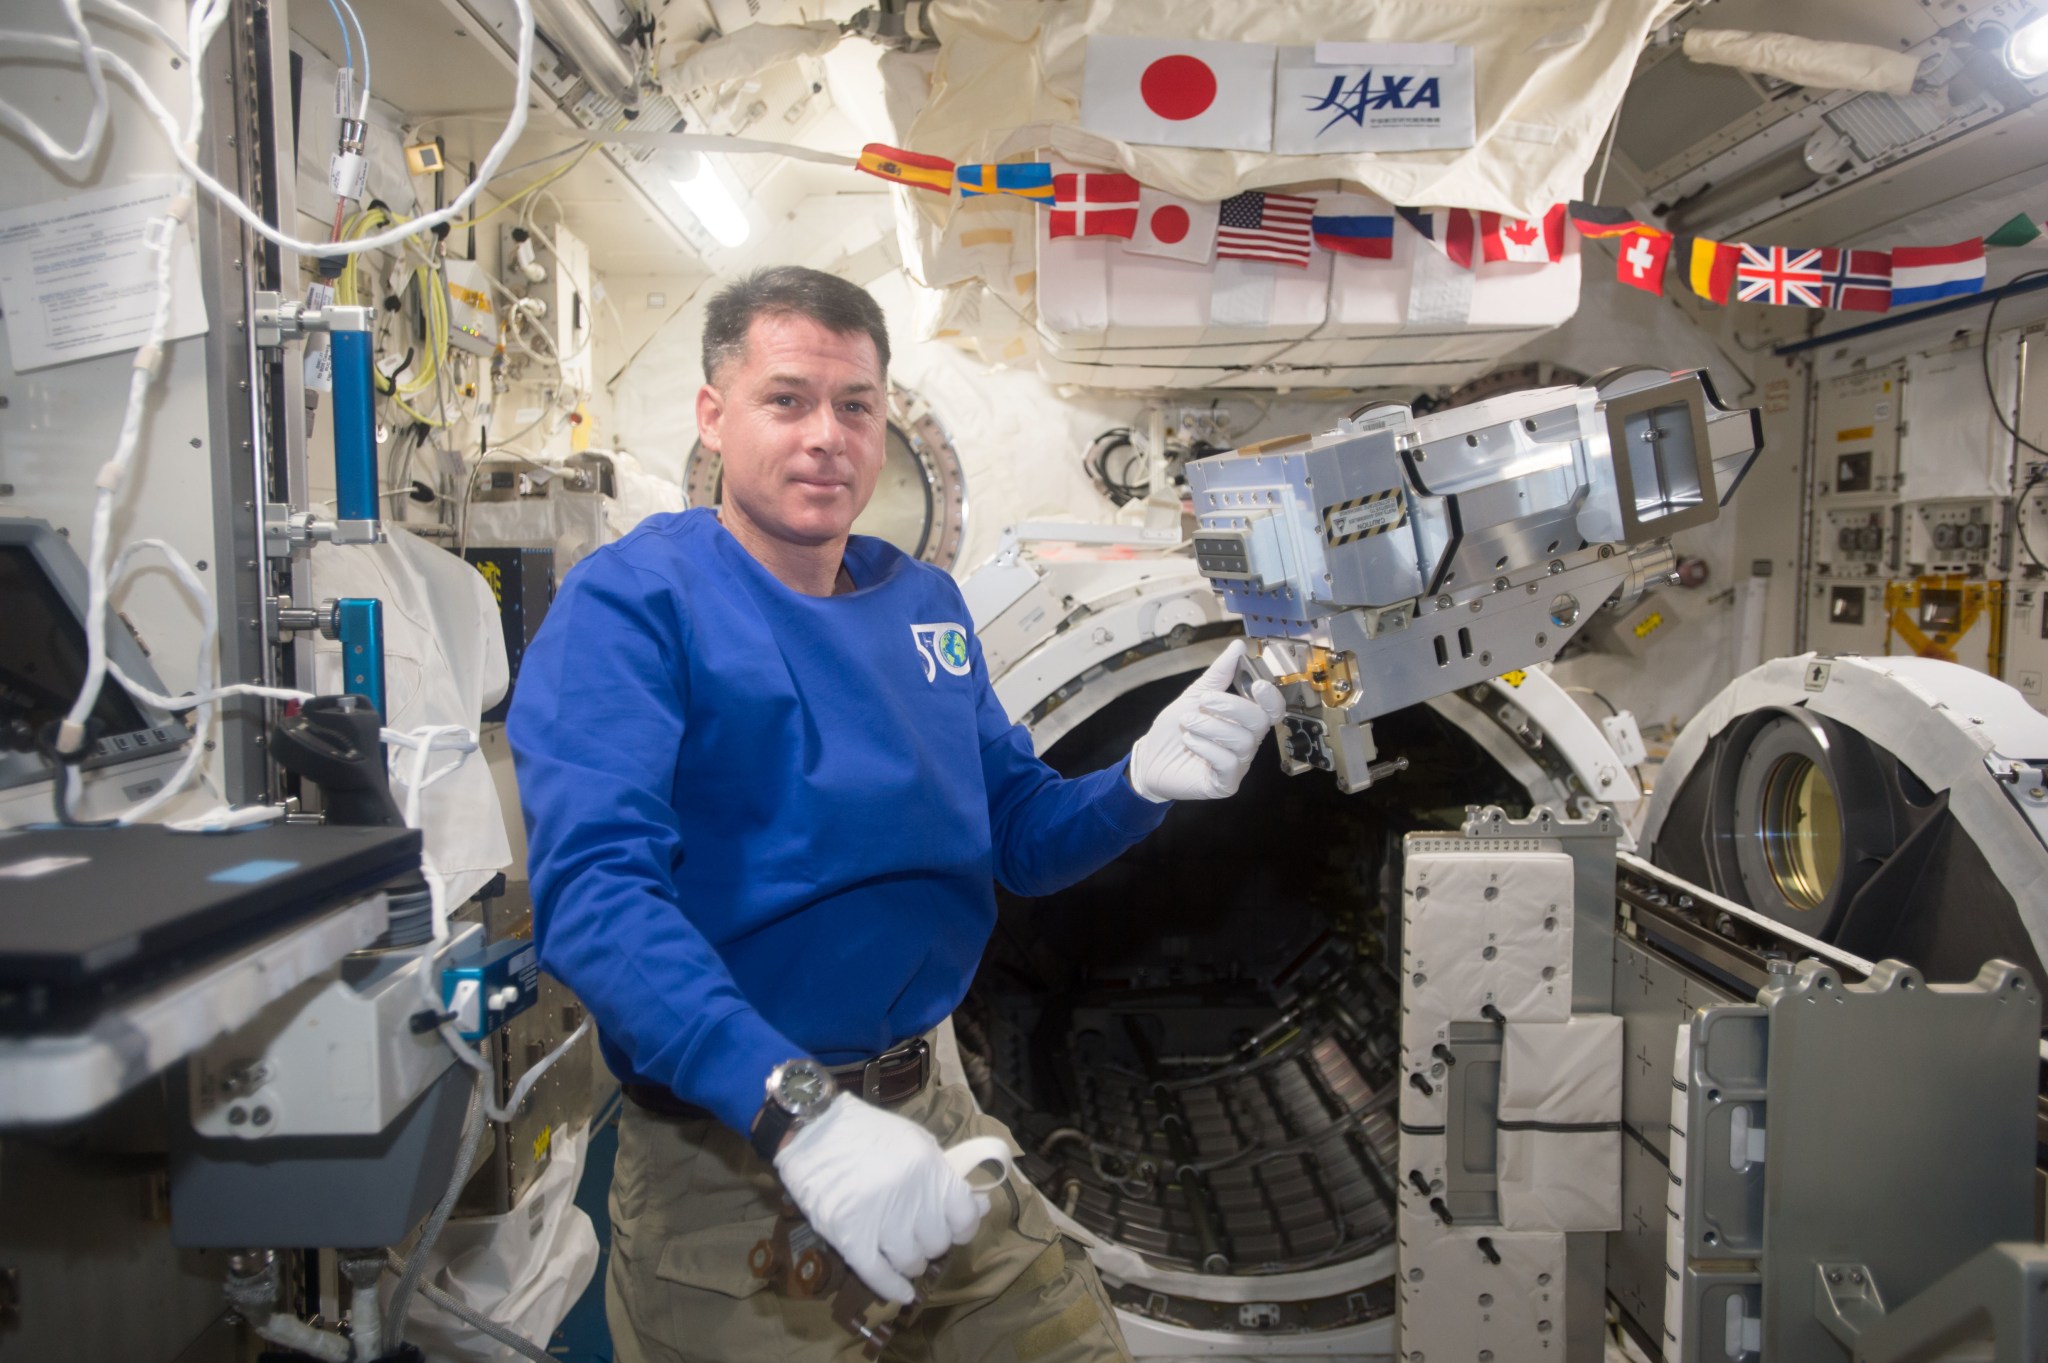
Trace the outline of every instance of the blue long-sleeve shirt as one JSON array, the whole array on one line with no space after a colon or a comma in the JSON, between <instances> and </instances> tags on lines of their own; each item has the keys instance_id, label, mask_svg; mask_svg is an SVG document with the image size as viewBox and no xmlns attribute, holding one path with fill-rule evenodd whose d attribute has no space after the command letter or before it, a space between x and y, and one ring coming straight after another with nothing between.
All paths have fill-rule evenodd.
<instances>
[{"instance_id":1,"label":"blue long-sleeve shirt","mask_svg":"<svg viewBox=\"0 0 2048 1363\"><path fill-rule=\"evenodd\" d=\"M544 967L576 992L596 1018L607 1063L623 1080L658 1083L744 1132L760 1106L768 1070L797 1055L837 1064L874 1054L943 1020L963 998L995 920L993 881L1032 896L1078 881L1157 827L1167 809L1135 794L1122 765L1067 781L1034 756L1027 732L1001 711L959 590L946 574L870 537L853 536L844 557L855 591L824 599L796 593L774 577L703 508L649 519L570 571L522 665L508 722L528 836L535 933Z\"/></svg>"}]
</instances>

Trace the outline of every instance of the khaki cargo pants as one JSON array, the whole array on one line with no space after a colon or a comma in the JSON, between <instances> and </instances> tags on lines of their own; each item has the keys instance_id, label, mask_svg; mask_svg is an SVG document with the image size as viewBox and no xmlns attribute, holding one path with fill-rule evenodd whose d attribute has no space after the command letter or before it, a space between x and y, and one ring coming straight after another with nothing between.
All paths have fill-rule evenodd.
<instances>
[{"instance_id":1,"label":"khaki cargo pants","mask_svg":"<svg viewBox=\"0 0 2048 1363\"><path fill-rule=\"evenodd\" d=\"M712 1363L716 1360L859 1363L859 1342L831 1318L828 1300L792 1301L750 1274L747 1260L754 1243L768 1235L782 1202L780 1183L740 1136L713 1119L676 1119L653 1114L628 1101L623 1108L610 1205L613 1243L605 1294L616 1363ZM917 1324L894 1339L884 1359L933 1363L1128 1363L1129 1356L1101 1281L1082 1248L1058 1232L1038 1191L1017 1176L989 1195L992 1205L971 1245L952 1249L943 1275ZM980 1134L1010 1137L1004 1125L977 1111L966 1088L935 1084L893 1110L923 1125L946 1147Z\"/></svg>"}]
</instances>

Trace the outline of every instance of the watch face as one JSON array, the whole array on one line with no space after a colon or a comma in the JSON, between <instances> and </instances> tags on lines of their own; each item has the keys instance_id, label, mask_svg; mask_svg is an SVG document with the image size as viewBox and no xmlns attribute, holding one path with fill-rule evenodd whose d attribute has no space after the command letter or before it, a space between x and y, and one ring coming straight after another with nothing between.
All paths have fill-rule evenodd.
<instances>
[{"instance_id":1,"label":"watch face","mask_svg":"<svg viewBox=\"0 0 2048 1363\"><path fill-rule=\"evenodd\" d=\"M784 1067L778 1086L778 1099L785 1109L800 1115L812 1113L823 1106L833 1094L829 1076L817 1066L807 1063L793 1063Z\"/></svg>"}]
</instances>

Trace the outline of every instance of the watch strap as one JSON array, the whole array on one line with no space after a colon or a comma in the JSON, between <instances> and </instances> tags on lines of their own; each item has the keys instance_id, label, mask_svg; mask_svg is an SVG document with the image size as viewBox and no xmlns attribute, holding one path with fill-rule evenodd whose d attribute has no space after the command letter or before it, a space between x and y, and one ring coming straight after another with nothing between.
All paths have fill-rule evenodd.
<instances>
[{"instance_id":1,"label":"watch strap","mask_svg":"<svg viewBox=\"0 0 2048 1363\"><path fill-rule=\"evenodd\" d=\"M748 1137L753 1150L763 1162L772 1166L782 1141L797 1123L796 1115L771 1099L764 1102Z\"/></svg>"}]
</instances>

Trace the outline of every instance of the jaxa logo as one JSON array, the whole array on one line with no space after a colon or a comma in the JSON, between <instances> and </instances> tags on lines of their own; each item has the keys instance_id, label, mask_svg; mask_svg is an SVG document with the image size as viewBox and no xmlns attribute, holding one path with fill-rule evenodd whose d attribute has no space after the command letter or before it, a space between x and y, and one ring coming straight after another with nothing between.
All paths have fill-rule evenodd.
<instances>
[{"instance_id":1,"label":"jaxa logo","mask_svg":"<svg viewBox=\"0 0 2048 1363\"><path fill-rule=\"evenodd\" d=\"M1348 87L1342 74L1333 76L1328 92L1317 100L1313 96L1307 112L1335 111L1319 133L1326 131L1347 119L1357 126L1363 127L1370 112L1441 107L1439 80L1435 77L1424 78L1418 87L1415 75L1382 74L1375 86L1373 71L1369 69Z\"/></svg>"},{"instance_id":2,"label":"jaxa logo","mask_svg":"<svg viewBox=\"0 0 2048 1363\"><path fill-rule=\"evenodd\" d=\"M914 624L910 627L915 645L922 661L928 682L934 681L940 667L953 676L966 676L970 670L971 660L966 632L958 623L941 622L925 624Z\"/></svg>"}]
</instances>

